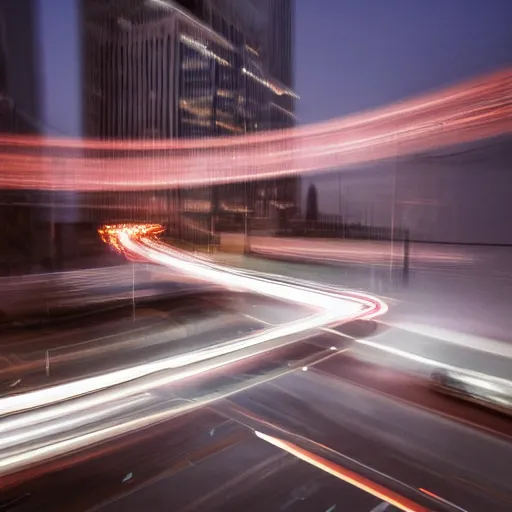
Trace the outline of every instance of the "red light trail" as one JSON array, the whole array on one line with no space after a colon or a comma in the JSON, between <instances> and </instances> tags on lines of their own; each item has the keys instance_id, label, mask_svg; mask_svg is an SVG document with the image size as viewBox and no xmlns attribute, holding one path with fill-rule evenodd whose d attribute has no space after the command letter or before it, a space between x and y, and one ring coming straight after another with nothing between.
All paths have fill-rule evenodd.
<instances>
[{"instance_id":1,"label":"red light trail","mask_svg":"<svg viewBox=\"0 0 512 512\"><path fill-rule=\"evenodd\" d=\"M0 137L2 173L0 177L0 188L93 191L165 189L265 179L322 171L339 171L342 167L459 144L512 132L512 70L507 70L393 106L328 122L282 131L275 131L236 137L200 140L142 141L108 141L53 139L26 137Z\"/></svg>"}]
</instances>

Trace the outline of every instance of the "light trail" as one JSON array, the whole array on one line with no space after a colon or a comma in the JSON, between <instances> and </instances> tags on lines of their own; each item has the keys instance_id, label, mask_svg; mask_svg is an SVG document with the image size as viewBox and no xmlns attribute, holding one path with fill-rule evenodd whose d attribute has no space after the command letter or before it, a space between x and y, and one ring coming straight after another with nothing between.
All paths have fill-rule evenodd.
<instances>
[{"instance_id":1,"label":"light trail","mask_svg":"<svg viewBox=\"0 0 512 512\"><path fill-rule=\"evenodd\" d=\"M486 374L458 366L456 366L418 354L390 346L383 343L374 341L367 339L357 338L347 334L325 326L322 330L329 333L344 339L350 339L360 345L364 346L402 358L406 359L432 369L440 369L463 373L472 378L488 383L488 385L497 386L495 389L497 390L505 388L512 389L512 381L504 378L489 374Z\"/></svg>"},{"instance_id":2,"label":"light trail","mask_svg":"<svg viewBox=\"0 0 512 512\"><path fill-rule=\"evenodd\" d=\"M219 285L226 288L255 293L300 305L313 310L313 314L299 320L275 327L235 340L150 363L143 364L60 385L0 399L0 415L11 414L53 404L123 384L165 370L183 368L191 365L231 354L239 354L248 348L257 353L259 348L266 350L274 349L276 341L304 335L321 328L359 319L369 319L387 312L387 305L379 299L362 293L328 290L322 287L316 288L299 283L280 282L254 273L250 274L229 267L221 266L174 249L155 240L164 229L157 224L106 226L100 231L101 238L116 250L135 258L163 265L195 279ZM186 372L175 380L198 374ZM200 373L212 369L206 366Z\"/></svg>"},{"instance_id":3,"label":"light trail","mask_svg":"<svg viewBox=\"0 0 512 512\"><path fill-rule=\"evenodd\" d=\"M255 430L255 435L259 438L283 450L317 468L386 502L405 512L429 512L429 509L410 500L387 488L338 465L320 456L284 440L263 433Z\"/></svg>"},{"instance_id":4,"label":"light trail","mask_svg":"<svg viewBox=\"0 0 512 512\"><path fill-rule=\"evenodd\" d=\"M330 240L314 240L302 238L291 238L281 237L277 239L269 236L251 236L251 252L265 256L286 260L327 263L331 262L364 264L389 265L393 260L402 256L403 251L402 247L396 250L397 254L393 253L391 243L385 242L365 241L345 239L341 242ZM427 268L429 264L450 265L457 266L474 264L476 258L461 251L450 247L433 248L415 247L413 257L413 266L423 266Z\"/></svg>"},{"instance_id":5,"label":"light trail","mask_svg":"<svg viewBox=\"0 0 512 512\"><path fill-rule=\"evenodd\" d=\"M314 136L337 131L341 128L367 128L372 124L384 122L392 124L398 121L401 127L409 125L412 118L417 116L426 122L426 114L453 109L453 115L458 114L463 120L466 112L460 107L468 104L476 106L478 101L485 101L483 107L489 107L495 110L501 105L507 105L511 94L509 89L512 81L512 68L506 68L501 71L486 75L415 98L366 112L351 115L341 118L285 130L252 133L241 137L226 137L193 139L139 140L114 140L54 138L36 136L0 135L0 144L43 149L54 148L106 150L141 151L189 149L194 150L208 148L229 148L235 146L255 145L261 142L270 143L279 142L285 137L293 137Z\"/></svg>"},{"instance_id":6,"label":"light trail","mask_svg":"<svg viewBox=\"0 0 512 512\"><path fill-rule=\"evenodd\" d=\"M36 463L44 462L113 438L135 432L155 424L209 405L294 371L302 365L304 361L297 361L293 367L274 371L270 373L254 377L245 382L232 384L225 390L212 392L194 399L172 399L159 403L154 392L176 381L176 373L151 375L143 382L129 382L120 389L111 389L66 402L28 412L13 418L8 417L0 420L1 439L0 444L0 489L10 484L6 482L6 476ZM211 371L244 359L239 354L225 356L217 360L198 363L195 367L178 370L181 375L188 377ZM109 421L119 410L125 410L126 414L120 422ZM20 448L18 441L27 441ZM259 349L262 354L267 349ZM70 433L69 427L75 427Z\"/></svg>"},{"instance_id":7,"label":"light trail","mask_svg":"<svg viewBox=\"0 0 512 512\"><path fill-rule=\"evenodd\" d=\"M409 102L343 119L297 129L202 141L120 142L72 141L24 137L0 137L1 156L0 188L35 190L90 191L165 189L281 177L325 170L338 171L345 166L461 143L512 132L512 70L505 71ZM133 390L144 391L141 379L145 377L162 385L193 377L289 343L316 330L359 319L370 319L387 311L385 303L369 295L281 281L272 277L240 271L191 256L158 242L155 238L163 229L157 225L106 226L101 234L106 242L130 258L160 264L198 280L216 284L229 289L248 291L310 308L313 313L302 319L209 348L61 385L0 399L0 416L26 411L14 417L7 417L5 427L11 429L12 421L33 423L35 416L25 416L38 407L39 420L51 411L43 407L62 402L62 406L77 407L76 402L64 402L86 394L94 401L101 395L93 393L105 390L119 398L116 387L134 382L126 398L132 395ZM39 454L13 455L12 464L29 463L35 458L53 456L54 448L45 446ZM76 443L69 439L61 442L59 454L75 448ZM108 436L125 431L126 425L110 428ZM91 433L80 442L93 442L99 437ZM157 373L168 369L172 374L160 379ZM84 149L96 151L85 157ZM147 424L156 418L145 418L142 423Z\"/></svg>"},{"instance_id":8,"label":"light trail","mask_svg":"<svg viewBox=\"0 0 512 512\"><path fill-rule=\"evenodd\" d=\"M423 488L418 489L372 467L301 434L289 430L231 402L226 406L220 408L221 412L227 417L252 430L257 437L333 476L350 484L389 503L393 504L401 510L432 512L434 510L445 510L467 512L466 510L432 493L425 493ZM435 508L426 507L405 496L418 496L420 502L425 502L425 495L429 498L426 502L435 503ZM326 457L333 457L340 463L335 463Z\"/></svg>"},{"instance_id":9,"label":"light trail","mask_svg":"<svg viewBox=\"0 0 512 512\"><path fill-rule=\"evenodd\" d=\"M25 137L1 137L0 173L0 188L90 191L164 189L278 178L321 171L338 171L344 167L469 142L512 132L512 70L507 70L407 102L382 109L316 125L287 130L207 140L169 141L102 141L60 140Z\"/></svg>"}]
</instances>

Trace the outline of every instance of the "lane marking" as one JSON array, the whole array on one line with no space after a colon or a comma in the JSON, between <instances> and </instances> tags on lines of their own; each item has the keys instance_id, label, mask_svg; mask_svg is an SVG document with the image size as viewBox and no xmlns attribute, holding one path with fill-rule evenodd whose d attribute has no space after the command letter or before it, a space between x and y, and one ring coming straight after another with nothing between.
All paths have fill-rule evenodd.
<instances>
[{"instance_id":1,"label":"lane marking","mask_svg":"<svg viewBox=\"0 0 512 512\"><path fill-rule=\"evenodd\" d=\"M510 359L512 359L512 346L508 343L493 339L477 336L471 334L455 332L449 329L442 328L428 325L404 322L379 322L379 323L418 335L424 336L477 351L483 352Z\"/></svg>"},{"instance_id":2,"label":"lane marking","mask_svg":"<svg viewBox=\"0 0 512 512\"><path fill-rule=\"evenodd\" d=\"M344 338L353 340L355 343L373 348L385 352L434 368L439 368L459 372L473 377L479 379L491 381L499 385L503 385L508 387L512 387L512 381L499 377L455 366L409 352L369 340L357 338L347 334L342 333L331 328L322 328L322 330L331 334Z\"/></svg>"}]
</instances>

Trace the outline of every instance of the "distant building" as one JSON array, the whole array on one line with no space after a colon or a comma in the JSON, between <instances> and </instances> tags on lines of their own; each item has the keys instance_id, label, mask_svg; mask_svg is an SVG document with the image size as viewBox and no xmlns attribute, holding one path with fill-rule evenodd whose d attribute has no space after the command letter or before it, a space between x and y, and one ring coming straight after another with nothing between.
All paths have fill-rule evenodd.
<instances>
[{"instance_id":1,"label":"distant building","mask_svg":"<svg viewBox=\"0 0 512 512\"><path fill-rule=\"evenodd\" d=\"M82 43L81 0L0 0L0 132L54 136L80 137L83 133L82 68ZM72 193L52 194L41 191L0 191L0 238L5 242L0 245L0 258L4 263L0 272L20 272L39 271L42 265L46 268L60 260L72 261L80 251L73 235L80 213L77 197ZM1 147L0 151L16 151L15 148Z\"/></svg>"},{"instance_id":2,"label":"distant building","mask_svg":"<svg viewBox=\"0 0 512 512\"><path fill-rule=\"evenodd\" d=\"M162 0L150 2L116 0L109 2L89 0L83 3L85 23L84 45L86 134L93 137L110 138L140 138L203 137L234 134L294 126L293 106L295 95L291 89L291 46L284 43L270 51L271 42L291 37L291 7L281 17L271 18L279 6L292 6L290 1L264 2L239 1L167 2Z\"/></svg>"}]
</instances>

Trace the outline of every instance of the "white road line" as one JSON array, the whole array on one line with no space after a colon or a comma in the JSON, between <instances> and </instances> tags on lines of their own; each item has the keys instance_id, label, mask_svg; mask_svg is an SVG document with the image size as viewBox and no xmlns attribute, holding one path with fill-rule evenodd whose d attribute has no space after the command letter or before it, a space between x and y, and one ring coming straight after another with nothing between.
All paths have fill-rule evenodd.
<instances>
[{"instance_id":1,"label":"white road line","mask_svg":"<svg viewBox=\"0 0 512 512\"><path fill-rule=\"evenodd\" d=\"M460 372L473 377L494 382L497 384L509 387L512 386L512 381L506 379L491 375L448 364L429 358L369 340L361 339L345 334L330 328L323 328L324 331L340 337L352 339L355 343L366 346L419 363L432 368L437 368Z\"/></svg>"}]
</instances>

